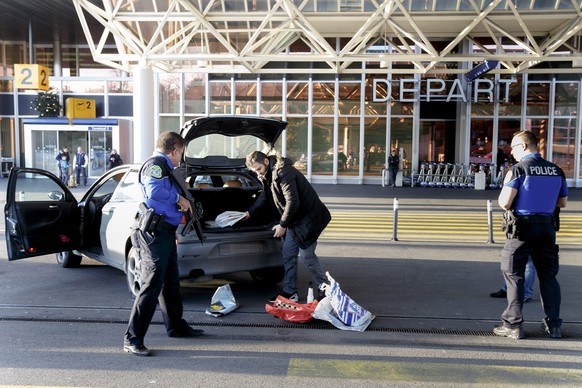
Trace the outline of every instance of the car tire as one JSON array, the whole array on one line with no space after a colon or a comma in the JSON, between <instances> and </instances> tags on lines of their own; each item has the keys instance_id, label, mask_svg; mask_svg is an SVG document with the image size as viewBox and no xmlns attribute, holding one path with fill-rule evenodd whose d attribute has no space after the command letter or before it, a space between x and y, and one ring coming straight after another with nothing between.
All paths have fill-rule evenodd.
<instances>
[{"instance_id":1,"label":"car tire","mask_svg":"<svg viewBox=\"0 0 582 388\"><path fill-rule=\"evenodd\" d=\"M285 271L283 266L278 266L276 267L263 268L249 271L250 277L255 281L267 285L274 285L281 282L283 280Z\"/></svg>"},{"instance_id":2,"label":"car tire","mask_svg":"<svg viewBox=\"0 0 582 388\"><path fill-rule=\"evenodd\" d=\"M126 279L129 291L135 296L137 296L143 284L143 281L141 273L141 260L139 256L138 252L133 246L129 252L126 261Z\"/></svg>"},{"instance_id":3,"label":"car tire","mask_svg":"<svg viewBox=\"0 0 582 388\"><path fill-rule=\"evenodd\" d=\"M63 268L75 268L79 267L82 260L82 256L75 254L71 251L62 252L56 253L56 260L59 265Z\"/></svg>"}]
</instances>

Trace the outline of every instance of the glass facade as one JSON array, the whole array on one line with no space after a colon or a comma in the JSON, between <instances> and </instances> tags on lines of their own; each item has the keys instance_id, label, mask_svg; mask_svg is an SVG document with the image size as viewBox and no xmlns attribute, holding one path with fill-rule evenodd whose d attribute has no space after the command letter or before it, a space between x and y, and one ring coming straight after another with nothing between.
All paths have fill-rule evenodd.
<instances>
[{"instance_id":1,"label":"glass facade","mask_svg":"<svg viewBox=\"0 0 582 388\"><path fill-rule=\"evenodd\" d=\"M580 113L582 101L579 75L489 74L467 84L461 75L449 74L444 75L392 74L390 66L405 69L414 67L409 63L382 64L378 61L353 64L361 68L361 74L266 74L154 73L156 129L179 131L185 121L201 115L248 115L281 119L288 122L287 130L275 146L313 181L320 183L379 183L391 148L399 153L405 175L418 171L423 163L443 163L499 165L510 159L509 146L513 133L521 129L531 130L540 138L540 153L563 168L571 186L580 186L582 175L580 164L582 142ZM132 117L131 102L134 85L132 76L93 62L86 47L67 46L63 48L62 77L51 76L51 85L57 89L63 101L70 96L88 96L98 101L98 117ZM0 148L3 159L24 155L20 121L36 114L28 108L36 93L19 89L15 97L13 63L26 62L27 44L0 42L2 57L0 72ZM33 139L34 166L53 170L55 150L64 144L80 144L95 155L90 175L95 176L102 172L105 161L102 157L111 146L111 135L95 133L82 139L58 138L47 132L36 134ZM53 72L51 45L34 47L39 61ZM314 10L323 3L311 3ZM118 98L130 99L121 105ZM14 104L16 99L19 105L17 113Z\"/></svg>"}]
</instances>

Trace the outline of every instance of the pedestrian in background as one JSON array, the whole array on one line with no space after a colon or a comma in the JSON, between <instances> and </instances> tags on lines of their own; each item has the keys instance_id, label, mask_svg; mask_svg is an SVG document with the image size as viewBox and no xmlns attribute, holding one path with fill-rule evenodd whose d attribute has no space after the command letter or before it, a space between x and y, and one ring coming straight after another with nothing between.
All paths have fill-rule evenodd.
<instances>
[{"instance_id":1,"label":"pedestrian in background","mask_svg":"<svg viewBox=\"0 0 582 388\"><path fill-rule=\"evenodd\" d=\"M111 169L117 166L119 166L123 164L123 161L120 156L117 152L116 149L112 149L109 159L109 165L108 169Z\"/></svg>"},{"instance_id":2,"label":"pedestrian in background","mask_svg":"<svg viewBox=\"0 0 582 388\"><path fill-rule=\"evenodd\" d=\"M73 168L76 172L76 181L77 185L81 185L81 175L82 177L84 186L87 186L87 176L88 158L86 154L83 150L82 147L78 147L73 160Z\"/></svg>"},{"instance_id":3,"label":"pedestrian in background","mask_svg":"<svg viewBox=\"0 0 582 388\"><path fill-rule=\"evenodd\" d=\"M396 187L396 179L399 168L400 159L396 149L392 149L391 153L388 158L388 165L390 180L391 187Z\"/></svg>"},{"instance_id":4,"label":"pedestrian in background","mask_svg":"<svg viewBox=\"0 0 582 388\"><path fill-rule=\"evenodd\" d=\"M273 228L275 238L283 238L282 256L285 272L282 291L270 298L268 302L274 302L279 295L296 302L298 301L297 286L297 263L299 255L309 271L319 290L322 283L328 283L315 252L318 238L331 219L330 213L304 175L294 167L289 159L274 155L268 156L258 150L247 156L246 164L248 168L256 173L263 184L263 189L259 197L246 213L243 220L247 220L259 212L275 207L278 212L277 224Z\"/></svg>"},{"instance_id":5,"label":"pedestrian in background","mask_svg":"<svg viewBox=\"0 0 582 388\"><path fill-rule=\"evenodd\" d=\"M67 162L70 163L70 154L67 146L66 146L61 150L60 150L58 154L55 158L59 164L62 159L62 156L65 156Z\"/></svg>"},{"instance_id":6,"label":"pedestrian in background","mask_svg":"<svg viewBox=\"0 0 582 388\"><path fill-rule=\"evenodd\" d=\"M540 284L540 290L543 308L546 316L542 322L543 329L553 338L561 338L561 323L560 315L561 293L559 284L556 277L559 269L558 247L556 243L556 233L553 216L556 208L566 207L568 191L564 173L557 165L543 159L538 151L538 143L535 134L530 131L520 131L514 134L511 144L511 153L518 162L507 173L498 201L501 208L507 211L512 210L516 217L516 234L508 234L501 256L501 268L507 287L507 307L501 317L503 325L496 327L493 332L497 335L517 339L524 338L523 325L524 281L526 264L530 256L535 266Z\"/></svg>"},{"instance_id":7,"label":"pedestrian in background","mask_svg":"<svg viewBox=\"0 0 582 388\"><path fill-rule=\"evenodd\" d=\"M66 185L68 185L69 177L69 170L70 166L68 161L66 155L62 154L60 158L59 163L60 178L62 182Z\"/></svg>"},{"instance_id":8,"label":"pedestrian in background","mask_svg":"<svg viewBox=\"0 0 582 388\"><path fill-rule=\"evenodd\" d=\"M181 195L181 191L171 174L172 170L180 164L184 150L184 139L177 133L169 131L160 134L157 140L154 154L140 168L139 179L145 203L159 220L153 230L134 230L132 237L132 242L136 240L140 256L143 284L134 302L124 340L123 351L140 356L150 356L151 352L144 344L144 339L157 305L159 303L168 337L196 337L202 335L204 331L191 328L183 318L183 306L180 293L179 274L177 259L176 230L182 219L183 213L192 209L189 201Z\"/></svg>"},{"instance_id":9,"label":"pedestrian in background","mask_svg":"<svg viewBox=\"0 0 582 388\"><path fill-rule=\"evenodd\" d=\"M56 162L57 160L57 165L59 176L61 180L64 184L68 184L70 172L69 173L70 165L70 156L69 151L67 146L65 146L62 150L61 149L55 158ZM65 160L66 162L67 167L65 172L66 176L66 178L63 177L63 169L64 163L61 161Z\"/></svg>"}]
</instances>

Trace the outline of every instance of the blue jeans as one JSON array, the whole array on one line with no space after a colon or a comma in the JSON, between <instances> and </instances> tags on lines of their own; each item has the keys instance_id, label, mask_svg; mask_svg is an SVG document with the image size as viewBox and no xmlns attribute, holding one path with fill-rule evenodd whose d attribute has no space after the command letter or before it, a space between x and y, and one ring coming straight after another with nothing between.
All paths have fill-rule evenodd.
<instances>
[{"instance_id":1,"label":"blue jeans","mask_svg":"<svg viewBox=\"0 0 582 388\"><path fill-rule=\"evenodd\" d=\"M536 272L535 267L530 256L527 263L525 268L524 285L524 298L531 298L533 295L533 289L536 277ZM502 288L502 290L507 290L507 287L504 281Z\"/></svg>"},{"instance_id":2,"label":"blue jeans","mask_svg":"<svg viewBox=\"0 0 582 388\"><path fill-rule=\"evenodd\" d=\"M299 256L312 276L313 280L317 286L328 282L321 268L318 257L315 252L317 241L305 249L301 249L294 240L294 234L292 229L288 228L284 237L284 241L282 249L282 254L285 271L283 286L283 291L292 294L297 293L297 264Z\"/></svg>"}]
</instances>

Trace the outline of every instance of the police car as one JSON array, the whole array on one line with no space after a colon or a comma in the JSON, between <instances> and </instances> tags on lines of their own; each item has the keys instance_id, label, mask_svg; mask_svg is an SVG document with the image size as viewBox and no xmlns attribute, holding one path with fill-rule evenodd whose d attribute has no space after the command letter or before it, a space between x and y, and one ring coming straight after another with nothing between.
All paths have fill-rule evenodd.
<instances>
[{"instance_id":1,"label":"police car","mask_svg":"<svg viewBox=\"0 0 582 388\"><path fill-rule=\"evenodd\" d=\"M228 226L216 224L217 216L227 211L246 211L263 189L255 174L245 167L246 155L257 149L268 152L284 130L286 122L255 117L215 116L190 120L180 131L186 142L183 171L187 189L202 206L202 239L192 230L182 235L183 224L177 231L179 273L181 278L205 278L232 272L248 271L256 281L273 284L280 282L283 277L280 240L272 237L273 214ZM10 173L6 194L5 217L7 250L9 261L55 253L57 262L63 267L79 267L84 256L124 271L130 291L135 295L141 287L140 260L131 243L130 232L141 198L141 192L138 181L139 164L120 166L108 171L91 185L79 201L58 177L45 170L30 168L13 168Z\"/></svg>"}]
</instances>

